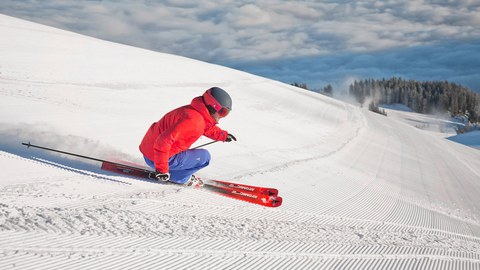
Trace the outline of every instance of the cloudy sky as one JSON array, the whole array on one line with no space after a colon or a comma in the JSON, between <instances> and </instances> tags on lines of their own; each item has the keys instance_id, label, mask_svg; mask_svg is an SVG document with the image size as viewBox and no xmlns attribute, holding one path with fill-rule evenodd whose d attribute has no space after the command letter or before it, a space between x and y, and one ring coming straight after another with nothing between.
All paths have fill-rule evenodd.
<instances>
[{"instance_id":1,"label":"cloudy sky","mask_svg":"<svg viewBox=\"0 0 480 270\"><path fill-rule=\"evenodd\" d=\"M411 1L329 0L318 1L248 0L169 0L165 1L139 0L134 1L124 0L113 1L105 0L88 1L76 0L31 0L19 1L1 0L0 13L33 21L103 39L220 64L289 83L295 82L307 83L310 88L321 88L327 84L333 84L334 90L344 88L354 79L400 77L419 80L446 80L462 84L476 91L480 91L480 0L415 0Z\"/></svg>"}]
</instances>

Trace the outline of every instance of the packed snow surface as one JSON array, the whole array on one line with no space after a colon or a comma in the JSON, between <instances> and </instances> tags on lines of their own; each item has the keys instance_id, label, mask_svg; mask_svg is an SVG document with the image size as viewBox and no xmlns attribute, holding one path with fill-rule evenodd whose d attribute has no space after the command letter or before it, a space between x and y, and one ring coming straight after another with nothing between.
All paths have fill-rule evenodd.
<instances>
[{"instance_id":1,"label":"packed snow surface","mask_svg":"<svg viewBox=\"0 0 480 270\"><path fill-rule=\"evenodd\" d=\"M182 57L154 52L108 42L0 15L0 247L0 269L480 269L480 151L448 140L434 132L417 128L392 114L386 117L343 102L254 75ZM233 112L219 124L238 138L236 143L217 143L207 146L213 157L211 165L200 172L198 176L278 188L285 202L278 208L267 208L230 199L203 191L164 185L100 171L98 163L23 147L22 141L104 159L123 160L143 164L138 146L147 128L169 110L188 103L211 86L223 87L233 96ZM210 141L204 137L196 145Z\"/></svg>"}]
</instances>

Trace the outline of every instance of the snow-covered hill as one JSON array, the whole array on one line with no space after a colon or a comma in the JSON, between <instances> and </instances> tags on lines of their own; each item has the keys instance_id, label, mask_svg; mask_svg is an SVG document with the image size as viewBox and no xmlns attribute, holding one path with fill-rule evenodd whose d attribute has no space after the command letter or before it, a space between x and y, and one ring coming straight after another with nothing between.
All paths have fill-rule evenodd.
<instances>
[{"instance_id":1,"label":"snow-covered hill","mask_svg":"<svg viewBox=\"0 0 480 270\"><path fill-rule=\"evenodd\" d=\"M342 102L267 79L223 67L172 55L158 53L99 40L0 15L0 216L0 269L480 269L480 152L411 126L399 118L381 116ZM141 162L138 144L149 125L171 109L187 103L211 86L218 86L228 90L234 99L233 112L219 125L239 138L236 143L218 143L208 146L213 158L211 165L198 175L279 188L285 204L279 208L265 208L195 190L183 189L106 173L99 170L98 164L23 148L20 143L24 141L105 159L113 158ZM197 145L209 141L203 138Z\"/></svg>"}]
</instances>

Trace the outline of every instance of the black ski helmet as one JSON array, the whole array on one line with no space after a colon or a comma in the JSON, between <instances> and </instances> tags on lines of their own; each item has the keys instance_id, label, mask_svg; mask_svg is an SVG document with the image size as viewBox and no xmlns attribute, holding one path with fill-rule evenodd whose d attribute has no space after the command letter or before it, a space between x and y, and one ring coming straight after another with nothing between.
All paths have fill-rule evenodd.
<instances>
[{"instance_id":1,"label":"black ski helmet","mask_svg":"<svg viewBox=\"0 0 480 270\"><path fill-rule=\"evenodd\" d=\"M222 116L226 116L232 109L232 100L229 94L224 90L218 87L213 87L209 89L203 94L204 101L206 105L211 107Z\"/></svg>"}]
</instances>

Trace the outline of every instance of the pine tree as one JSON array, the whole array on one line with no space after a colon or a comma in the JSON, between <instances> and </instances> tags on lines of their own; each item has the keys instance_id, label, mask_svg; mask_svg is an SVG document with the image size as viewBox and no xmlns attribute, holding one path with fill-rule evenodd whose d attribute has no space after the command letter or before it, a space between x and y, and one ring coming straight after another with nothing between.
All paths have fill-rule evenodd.
<instances>
[{"instance_id":1,"label":"pine tree","mask_svg":"<svg viewBox=\"0 0 480 270\"><path fill-rule=\"evenodd\" d=\"M471 122L478 122L480 115L480 94L473 92L467 88L447 81L442 81L420 82L412 80L404 80L400 78L394 77L393 78L380 80L368 79L353 82L349 89L350 95L354 96L359 103L363 104L367 98L372 98L380 103L385 104L401 103L420 113L430 113L434 111L445 112L449 111L454 115L469 113Z\"/></svg>"}]
</instances>

